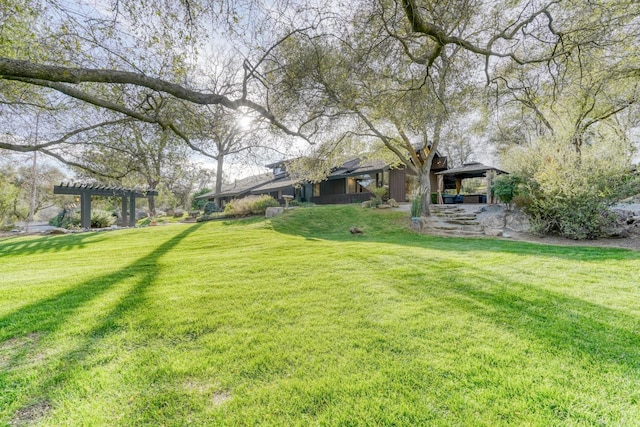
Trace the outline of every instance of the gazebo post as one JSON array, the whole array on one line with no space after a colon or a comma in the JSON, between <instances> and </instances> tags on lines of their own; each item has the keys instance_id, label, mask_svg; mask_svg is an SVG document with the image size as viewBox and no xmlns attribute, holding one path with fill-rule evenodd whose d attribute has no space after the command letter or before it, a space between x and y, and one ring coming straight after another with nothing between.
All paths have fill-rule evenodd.
<instances>
[{"instance_id":1,"label":"gazebo post","mask_svg":"<svg viewBox=\"0 0 640 427\"><path fill-rule=\"evenodd\" d=\"M493 180L494 171L492 170L487 170L485 174L486 175L487 195L487 201L488 205L493 203L492 197L492 193L491 189Z\"/></svg>"}]
</instances>

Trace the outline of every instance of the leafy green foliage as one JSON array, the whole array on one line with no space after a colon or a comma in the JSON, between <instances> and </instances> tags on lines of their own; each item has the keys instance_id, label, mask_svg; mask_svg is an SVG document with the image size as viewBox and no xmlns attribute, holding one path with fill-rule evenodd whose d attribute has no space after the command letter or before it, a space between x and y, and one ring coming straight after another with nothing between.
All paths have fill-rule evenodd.
<instances>
[{"instance_id":1,"label":"leafy green foliage","mask_svg":"<svg viewBox=\"0 0 640 427\"><path fill-rule=\"evenodd\" d=\"M493 193L504 203L505 203L509 209L513 200L520 192L519 187L521 183L521 178L516 175L510 174L496 176L492 188Z\"/></svg>"},{"instance_id":2,"label":"leafy green foliage","mask_svg":"<svg viewBox=\"0 0 640 427\"><path fill-rule=\"evenodd\" d=\"M80 213L77 209L65 208L57 215L49 220L49 225L57 227L70 229L81 227L81 220ZM116 223L116 216L111 212L93 208L91 211L91 228L107 228Z\"/></svg>"},{"instance_id":3,"label":"leafy green foliage","mask_svg":"<svg viewBox=\"0 0 640 427\"><path fill-rule=\"evenodd\" d=\"M213 213L221 212L223 211L216 203L212 201L208 201L207 203L203 205L203 210L206 215Z\"/></svg>"},{"instance_id":4,"label":"leafy green foliage","mask_svg":"<svg viewBox=\"0 0 640 427\"><path fill-rule=\"evenodd\" d=\"M388 193L388 191L386 187L375 187L370 190L374 196L374 197L371 201L370 207L374 208L379 206L382 204L384 196Z\"/></svg>"},{"instance_id":5,"label":"leafy green foliage","mask_svg":"<svg viewBox=\"0 0 640 427\"><path fill-rule=\"evenodd\" d=\"M192 199L191 208L195 210L203 210L205 206L205 205L210 202L206 199L197 199L195 198L199 196L211 192L211 189L207 188L202 188L191 195Z\"/></svg>"},{"instance_id":6,"label":"leafy green foliage","mask_svg":"<svg viewBox=\"0 0 640 427\"><path fill-rule=\"evenodd\" d=\"M601 140L578 151L567 139L558 136L554 138L543 138L531 144L510 150L505 160L522 179L522 185L518 187L521 194L512 198L513 202L524 210L531 222L533 231L541 234L554 233L573 239L594 239L602 236L606 229L612 225L615 219L609 214L608 207L620 200L640 192L640 177L629 173L630 161L628 141L612 139Z\"/></svg>"},{"instance_id":7,"label":"leafy green foliage","mask_svg":"<svg viewBox=\"0 0 640 427\"><path fill-rule=\"evenodd\" d=\"M14 203L19 193L19 188L14 183L12 175L5 167L0 170L0 225L11 223L15 220L15 216L13 215Z\"/></svg>"},{"instance_id":8,"label":"leafy green foliage","mask_svg":"<svg viewBox=\"0 0 640 427\"><path fill-rule=\"evenodd\" d=\"M420 217L422 206L422 196L420 195L416 195L416 197L412 200L411 205L411 217L415 218Z\"/></svg>"},{"instance_id":9,"label":"leafy green foliage","mask_svg":"<svg viewBox=\"0 0 640 427\"><path fill-rule=\"evenodd\" d=\"M33 206L36 219L39 213L50 207L62 204L63 196L54 195L52 191L53 185L60 182L64 176L58 168L45 164L39 164L34 176L32 166L20 165L21 161L13 157L0 158L0 223L11 223L17 220L26 220L29 216L32 202L36 201ZM35 191L35 199L32 199L33 193Z\"/></svg>"},{"instance_id":10,"label":"leafy green foliage","mask_svg":"<svg viewBox=\"0 0 640 427\"><path fill-rule=\"evenodd\" d=\"M104 211L105 210L91 209L91 228L107 228L116 223L116 218L112 212Z\"/></svg>"}]
</instances>

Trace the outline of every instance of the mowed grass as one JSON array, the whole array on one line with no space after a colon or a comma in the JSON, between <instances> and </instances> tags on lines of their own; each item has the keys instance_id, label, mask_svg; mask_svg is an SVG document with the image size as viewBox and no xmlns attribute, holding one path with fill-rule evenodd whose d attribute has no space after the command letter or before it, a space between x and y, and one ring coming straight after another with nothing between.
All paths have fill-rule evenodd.
<instances>
[{"instance_id":1,"label":"mowed grass","mask_svg":"<svg viewBox=\"0 0 640 427\"><path fill-rule=\"evenodd\" d=\"M272 425L277 426L340 425L344 426L485 425L640 425L640 252L611 249L548 246L489 239L462 239L421 236L408 231L408 214L343 206L298 209L271 220L253 219L60 236L4 239L0 243L0 425ZM365 230L364 236L352 236L348 230L355 225Z\"/></svg>"}]
</instances>

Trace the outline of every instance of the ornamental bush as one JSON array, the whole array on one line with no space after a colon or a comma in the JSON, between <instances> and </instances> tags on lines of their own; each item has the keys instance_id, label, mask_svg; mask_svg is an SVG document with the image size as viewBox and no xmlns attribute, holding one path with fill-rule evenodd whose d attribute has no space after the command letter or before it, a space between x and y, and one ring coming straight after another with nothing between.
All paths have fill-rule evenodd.
<instances>
[{"instance_id":1,"label":"ornamental bush","mask_svg":"<svg viewBox=\"0 0 640 427\"><path fill-rule=\"evenodd\" d=\"M416 197L412 200L411 207L411 217L415 218L420 217L422 206L422 196L420 195L416 195Z\"/></svg>"},{"instance_id":2,"label":"ornamental bush","mask_svg":"<svg viewBox=\"0 0 640 427\"><path fill-rule=\"evenodd\" d=\"M80 227L81 221L80 214L78 210L74 208L71 208L65 205L64 209L56 216L49 220L49 225L56 227L68 229L76 228Z\"/></svg>"},{"instance_id":3,"label":"ornamental bush","mask_svg":"<svg viewBox=\"0 0 640 427\"><path fill-rule=\"evenodd\" d=\"M256 215L265 213L267 207L272 207L279 206L278 201L267 195L260 196L250 196L240 199L235 199L231 201L225 206L224 211L225 214L231 216L243 216L255 214Z\"/></svg>"},{"instance_id":4,"label":"ornamental bush","mask_svg":"<svg viewBox=\"0 0 640 427\"><path fill-rule=\"evenodd\" d=\"M492 187L493 194L499 198L506 205L507 209L511 209L511 205L514 198L518 195L520 191L519 187L522 180L521 180L519 176L512 174L507 175L499 175L494 181Z\"/></svg>"},{"instance_id":5,"label":"ornamental bush","mask_svg":"<svg viewBox=\"0 0 640 427\"><path fill-rule=\"evenodd\" d=\"M598 144L585 145L578 150L574 145L564 142L557 137L538 140L528 145L516 147L508 152L507 165L519 175L521 181L511 200L528 215L531 225L531 231L538 234L554 233L571 239L594 239L605 235L605 230L614 224L615 218L609 211L610 206L627 197L640 191L640 176L629 173L630 157L623 141L603 140Z\"/></svg>"},{"instance_id":6,"label":"ornamental bush","mask_svg":"<svg viewBox=\"0 0 640 427\"><path fill-rule=\"evenodd\" d=\"M91 228L107 228L116 223L116 218L112 212L103 211L102 210L95 209L91 211Z\"/></svg>"},{"instance_id":7,"label":"ornamental bush","mask_svg":"<svg viewBox=\"0 0 640 427\"><path fill-rule=\"evenodd\" d=\"M210 201L205 204L204 203L203 210L205 215L209 215L213 213L222 212L222 210L215 202L211 201Z\"/></svg>"}]
</instances>

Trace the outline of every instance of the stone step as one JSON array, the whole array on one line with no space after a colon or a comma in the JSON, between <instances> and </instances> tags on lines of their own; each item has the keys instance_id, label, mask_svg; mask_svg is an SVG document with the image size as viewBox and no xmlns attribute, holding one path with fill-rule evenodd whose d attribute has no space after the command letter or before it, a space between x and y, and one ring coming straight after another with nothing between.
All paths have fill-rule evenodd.
<instances>
[{"instance_id":1,"label":"stone step","mask_svg":"<svg viewBox=\"0 0 640 427\"><path fill-rule=\"evenodd\" d=\"M471 237L476 236L474 237L484 236L484 233L481 231L467 230L459 229L445 230L437 228L431 228L427 227L422 230L431 234L445 236L464 236Z\"/></svg>"},{"instance_id":2,"label":"stone step","mask_svg":"<svg viewBox=\"0 0 640 427\"><path fill-rule=\"evenodd\" d=\"M449 219L444 222L446 222L451 224L470 225L479 225L481 224L477 221L473 220L459 219Z\"/></svg>"},{"instance_id":3,"label":"stone step","mask_svg":"<svg viewBox=\"0 0 640 427\"><path fill-rule=\"evenodd\" d=\"M477 219L477 215L471 214L458 214L460 215L455 215L449 216L450 219L461 220L473 220Z\"/></svg>"},{"instance_id":4,"label":"stone step","mask_svg":"<svg viewBox=\"0 0 640 427\"><path fill-rule=\"evenodd\" d=\"M425 224L425 226L440 230L447 231L463 230L468 231L475 231L482 232L484 229L484 227L477 225L450 224L445 224L439 223L441 224Z\"/></svg>"},{"instance_id":5,"label":"stone step","mask_svg":"<svg viewBox=\"0 0 640 427\"><path fill-rule=\"evenodd\" d=\"M448 211L439 211L435 212L432 212L432 215L443 217L448 217L463 216L470 215L463 211L454 211L456 212Z\"/></svg>"}]
</instances>

